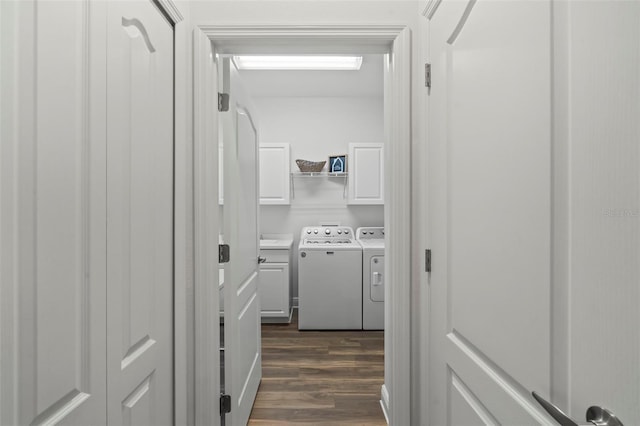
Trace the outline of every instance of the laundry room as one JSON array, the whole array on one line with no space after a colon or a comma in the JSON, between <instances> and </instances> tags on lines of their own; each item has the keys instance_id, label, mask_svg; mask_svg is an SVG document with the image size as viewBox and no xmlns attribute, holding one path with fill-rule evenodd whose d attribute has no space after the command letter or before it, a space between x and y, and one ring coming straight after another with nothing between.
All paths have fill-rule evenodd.
<instances>
[{"instance_id":1,"label":"laundry room","mask_svg":"<svg viewBox=\"0 0 640 426\"><path fill-rule=\"evenodd\" d=\"M352 417L353 405L337 408L335 400L341 396L357 398L362 409L361 420L373 425L386 423L379 403L384 381L385 276L384 181L385 110L384 93L385 54L344 55L282 55L227 55L230 78L221 77L221 86L229 86L231 115L222 115L223 141L237 140L238 145L220 146L220 194L233 187L243 207L236 207L231 200L219 199L226 229L221 229L221 241L232 241L233 223L242 223L235 234L242 240L258 239L257 291L232 307L221 305L225 322L232 317L242 325L253 299L259 300L260 341L263 379L250 416L252 420L269 421L310 415L309 409L318 411L309 420L343 419ZM239 295L255 285L249 277L245 283L237 279L237 289L229 294ZM297 376L298 393L292 394L290 380L281 376L283 369ZM238 341L237 345L248 345L240 352L255 353L253 331L250 338ZM234 175L229 155L238 157L241 171ZM243 363L247 372L254 370L248 357ZM258 197L257 211L250 200ZM231 343L223 339L220 344L227 348ZM224 183L230 178L238 181L232 184ZM283 392L288 395L286 403L282 401Z\"/></svg>"},{"instance_id":2,"label":"laundry room","mask_svg":"<svg viewBox=\"0 0 640 426\"><path fill-rule=\"evenodd\" d=\"M383 54L368 54L354 57L357 62L352 69L334 70L292 70L252 69L270 67L264 64L254 64L236 57L234 61L242 81L251 97L257 118L260 149L260 193L259 222L262 249L272 247L270 241L292 238L290 261L288 295L282 295L283 287L264 278L261 298L264 321L278 321L299 306L298 264L300 260L298 250L302 228L312 226L324 233L327 227L350 228L354 239L358 227L384 227L383 170L384 115ZM288 298L287 307L269 306L270 303L281 303ZM331 280L331 270L323 273L323 279ZM269 268L270 258L266 260L262 270ZM318 68L332 65L319 63ZM353 57L337 56L348 60ZM345 329L358 328L345 325ZM302 67L315 67L307 64Z\"/></svg>"}]
</instances>

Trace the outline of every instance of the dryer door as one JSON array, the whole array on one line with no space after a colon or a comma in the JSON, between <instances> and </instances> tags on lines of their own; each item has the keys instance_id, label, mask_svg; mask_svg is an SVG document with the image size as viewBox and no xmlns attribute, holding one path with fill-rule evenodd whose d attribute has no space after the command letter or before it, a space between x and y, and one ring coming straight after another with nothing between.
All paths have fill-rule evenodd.
<instances>
[{"instance_id":1,"label":"dryer door","mask_svg":"<svg viewBox=\"0 0 640 426\"><path fill-rule=\"evenodd\" d=\"M384 302L384 256L372 256L370 260L370 297L371 301L376 302Z\"/></svg>"}]
</instances>

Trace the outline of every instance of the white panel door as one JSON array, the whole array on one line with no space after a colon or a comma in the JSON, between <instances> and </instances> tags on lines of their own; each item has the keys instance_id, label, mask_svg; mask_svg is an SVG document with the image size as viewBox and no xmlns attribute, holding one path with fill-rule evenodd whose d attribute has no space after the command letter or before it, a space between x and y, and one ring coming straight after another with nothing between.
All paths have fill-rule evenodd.
<instances>
[{"instance_id":1,"label":"white panel door","mask_svg":"<svg viewBox=\"0 0 640 426\"><path fill-rule=\"evenodd\" d=\"M237 70L228 60L223 60L224 80L229 82L230 107L228 112L222 113L225 163L224 172L224 203L225 242L230 245L230 261L225 267L224 300L225 394L231 395L231 412L226 417L226 425L239 426L247 424L261 377L261 351L260 306L258 294L258 263L259 251L258 218L259 177L258 162L258 138L257 125L248 93L244 89Z\"/></svg>"},{"instance_id":2,"label":"white panel door","mask_svg":"<svg viewBox=\"0 0 640 426\"><path fill-rule=\"evenodd\" d=\"M107 198L107 264L108 420L109 424L138 425L167 425L173 423L173 266L173 29L151 1L109 2L107 18Z\"/></svg>"},{"instance_id":3,"label":"white panel door","mask_svg":"<svg viewBox=\"0 0 640 426\"><path fill-rule=\"evenodd\" d=\"M90 55L91 49L100 49L104 16L103 4L88 1L58 2L35 1L31 2L1 2L2 108L0 153L0 425L102 425L106 424L105 258L104 127L104 58Z\"/></svg>"},{"instance_id":4,"label":"white panel door","mask_svg":"<svg viewBox=\"0 0 640 426\"><path fill-rule=\"evenodd\" d=\"M529 425L546 423L550 420L529 393L532 389L548 395L550 388L550 317L551 148L550 129L551 83L550 72L550 2L442 1L430 22L430 56L433 86L430 93L429 142L430 244L432 251L430 345L430 425L498 424Z\"/></svg>"},{"instance_id":5,"label":"white panel door","mask_svg":"<svg viewBox=\"0 0 640 426\"><path fill-rule=\"evenodd\" d=\"M476 2L442 2L430 21L430 52L433 71L430 98L429 168L431 203L430 234L434 260L431 277L430 424L555 424L528 394L534 390L579 423L586 422L585 410L592 405L610 409L625 424L640 424L640 345L638 299L640 292L640 124L640 2Z\"/></svg>"}]
</instances>

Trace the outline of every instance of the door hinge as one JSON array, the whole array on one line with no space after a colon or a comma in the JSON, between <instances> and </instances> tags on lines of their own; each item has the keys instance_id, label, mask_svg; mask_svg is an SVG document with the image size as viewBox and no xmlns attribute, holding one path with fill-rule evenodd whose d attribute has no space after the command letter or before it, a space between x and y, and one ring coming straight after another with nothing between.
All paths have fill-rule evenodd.
<instances>
[{"instance_id":1,"label":"door hinge","mask_svg":"<svg viewBox=\"0 0 640 426\"><path fill-rule=\"evenodd\" d=\"M228 263L230 260L230 248L228 244L219 244L219 263Z\"/></svg>"},{"instance_id":2,"label":"door hinge","mask_svg":"<svg viewBox=\"0 0 640 426\"><path fill-rule=\"evenodd\" d=\"M430 273L431 271L431 249L426 249L425 252L425 271Z\"/></svg>"},{"instance_id":3,"label":"door hinge","mask_svg":"<svg viewBox=\"0 0 640 426\"><path fill-rule=\"evenodd\" d=\"M225 112L229 110L229 94L225 93L218 93L218 111L221 112Z\"/></svg>"},{"instance_id":4,"label":"door hinge","mask_svg":"<svg viewBox=\"0 0 640 426\"><path fill-rule=\"evenodd\" d=\"M231 395L221 394L220 399L220 414L223 415L231 412Z\"/></svg>"},{"instance_id":5,"label":"door hinge","mask_svg":"<svg viewBox=\"0 0 640 426\"><path fill-rule=\"evenodd\" d=\"M429 63L425 63L425 87L429 88L430 90L431 86L431 64Z\"/></svg>"}]
</instances>

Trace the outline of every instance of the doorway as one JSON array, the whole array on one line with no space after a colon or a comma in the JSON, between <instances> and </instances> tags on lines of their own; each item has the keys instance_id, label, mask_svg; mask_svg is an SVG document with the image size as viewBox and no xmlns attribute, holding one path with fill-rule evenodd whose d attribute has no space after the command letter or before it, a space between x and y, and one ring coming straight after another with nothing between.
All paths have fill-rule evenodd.
<instances>
[{"instance_id":1,"label":"doorway","mask_svg":"<svg viewBox=\"0 0 640 426\"><path fill-rule=\"evenodd\" d=\"M249 98L259 125L260 247L260 311L262 319L262 382L256 396L249 423L292 421L386 424L380 404L381 388L384 383L384 166L384 64L389 58L382 54L338 55L329 52L322 55L234 55L230 59ZM230 90L230 105L238 101L238 95ZM364 251L360 239L367 243Z\"/></svg>"},{"instance_id":2,"label":"doorway","mask_svg":"<svg viewBox=\"0 0 640 426\"><path fill-rule=\"evenodd\" d=\"M206 402L216 398L220 379L218 370L210 367L220 364L216 346L219 336L216 328L218 295L211 288L211 283L217 282L217 275L205 260L217 243L218 216L213 204L206 200L208 191L216 182L217 146L212 146L211 140L218 133L218 118L213 106L214 94L218 92L216 72L213 62L214 55L260 50L264 53L285 53L289 52L320 53L325 51L381 53L389 54L388 72L385 81L385 93L391 93L384 105L386 126L385 145L385 186L388 196L383 207L387 231L387 278L393 283L386 295L385 385L381 393L381 400L392 424L409 424L409 371L410 241L410 100L409 91L410 63L409 30L403 26L305 27L284 27L280 26L255 28L206 26L196 29L194 50L195 54L194 91L195 135L194 148L197 160L195 171L196 205L196 281L195 286L196 308L196 370L208 371L196 384L196 422L219 424L218 408ZM216 221L212 226L211 217Z\"/></svg>"}]
</instances>

